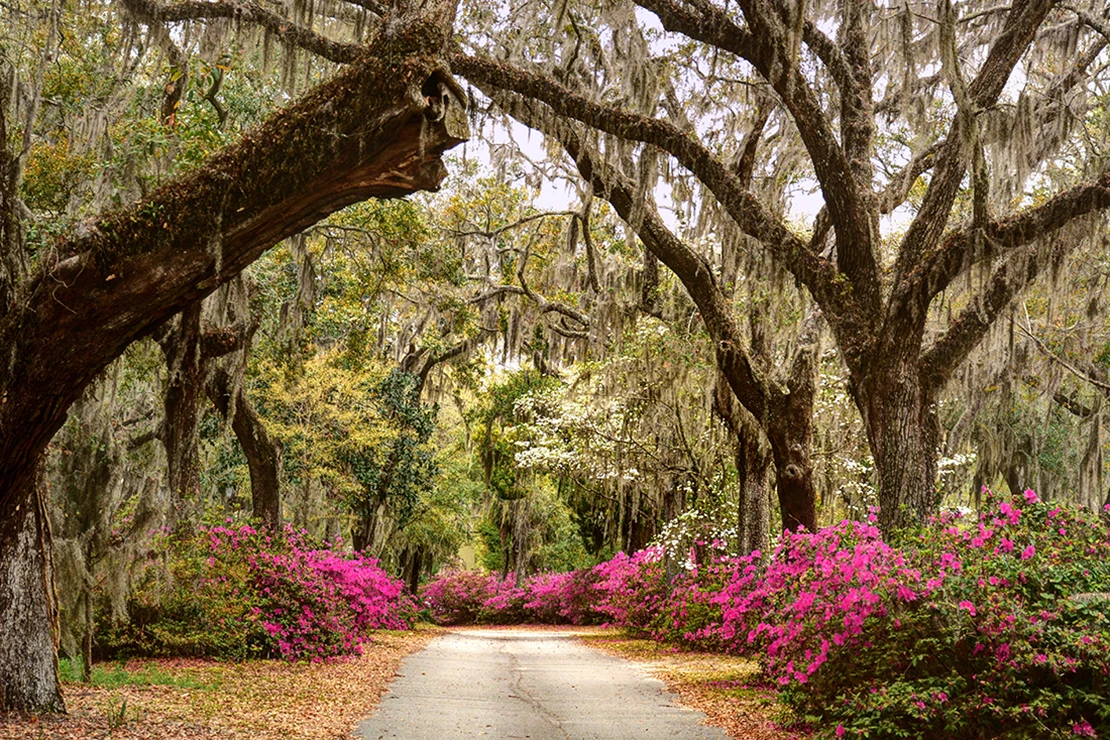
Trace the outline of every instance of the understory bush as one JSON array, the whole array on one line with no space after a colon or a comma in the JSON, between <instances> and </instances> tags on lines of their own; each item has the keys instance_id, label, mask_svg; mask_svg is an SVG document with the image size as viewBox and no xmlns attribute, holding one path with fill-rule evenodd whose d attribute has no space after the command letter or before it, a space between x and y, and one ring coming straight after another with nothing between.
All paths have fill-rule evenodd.
<instances>
[{"instance_id":1,"label":"understory bush","mask_svg":"<svg viewBox=\"0 0 1110 740\"><path fill-rule=\"evenodd\" d=\"M518 588L512 578L502 579L495 574L487 574L477 571L448 571L426 584L421 591L422 601L436 623L447 625L478 624L516 624L525 622L553 624L594 624L602 621L602 615L596 609L595 574L589 569L560 573L542 573L527 579Z\"/></svg>"},{"instance_id":2,"label":"understory bush","mask_svg":"<svg viewBox=\"0 0 1110 740\"><path fill-rule=\"evenodd\" d=\"M101 613L97 652L103 657L139 655L172 655L238 658L261 657L315 660L360 652L360 646L373 629L405 629L412 625L417 607L400 580L390 578L373 559L310 547L292 527L275 534L244 526L202 528L188 535L163 534L156 539L145 570L128 603L124 620Z\"/></svg>"},{"instance_id":3,"label":"understory bush","mask_svg":"<svg viewBox=\"0 0 1110 740\"><path fill-rule=\"evenodd\" d=\"M846 523L816 533L785 535L765 567L738 574L714 600L722 607L722 623L705 631L716 632L729 650L761 652L768 673L783 687L783 698L801 714L835 727L838 736L979 738L986 737L1033 738L1110 735L1110 708L1105 701L1110 663L1110 541L1106 521L1091 513L1051 506L1029 491L1016 500L996 501L978 518L945 513L897 548L889 546L870 524Z\"/></svg>"},{"instance_id":4,"label":"understory bush","mask_svg":"<svg viewBox=\"0 0 1110 740\"><path fill-rule=\"evenodd\" d=\"M1056 506L1029 491L1008 500L989 497L983 515L944 513L916 532L902 534L896 546L886 542L872 522L845 522L818 532L784 533L771 553L731 558L707 546L683 555L669 578L662 549L654 547L579 572L538 575L517 586L480 573L453 573L431 582L422 594L433 615L445 622L588 622L602 619L661 640L756 657L798 718L830 737L1050 738L1110 736L1110 539L1107 515Z\"/></svg>"}]
</instances>

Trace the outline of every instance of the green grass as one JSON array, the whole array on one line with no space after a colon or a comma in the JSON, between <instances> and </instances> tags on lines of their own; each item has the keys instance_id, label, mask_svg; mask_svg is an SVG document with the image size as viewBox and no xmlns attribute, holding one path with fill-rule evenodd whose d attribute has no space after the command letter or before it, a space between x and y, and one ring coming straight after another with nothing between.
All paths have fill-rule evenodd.
<instances>
[{"instance_id":1,"label":"green grass","mask_svg":"<svg viewBox=\"0 0 1110 740\"><path fill-rule=\"evenodd\" d=\"M136 670L128 670L121 664L110 665L93 665L91 684L96 687L112 689L127 686L170 686L179 688L203 690L216 688L216 684L204 682L193 676L168 672L155 664L148 664ZM59 660L59 672L63 681L73 683L80 682L81 665L80 660L63 659Z\"/></svg>"}]
</instances>

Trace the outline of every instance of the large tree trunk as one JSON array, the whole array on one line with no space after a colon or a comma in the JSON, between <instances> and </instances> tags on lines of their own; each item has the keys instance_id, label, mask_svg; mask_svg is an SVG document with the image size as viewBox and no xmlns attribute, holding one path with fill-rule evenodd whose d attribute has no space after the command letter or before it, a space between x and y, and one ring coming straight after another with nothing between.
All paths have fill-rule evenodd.
<instances>
[{"instance_id":1,"label":"large tree trunk","mask_svg":"<svg viewBox=\"0 0 1110 740\"><path fill-rule=\"evenodd\" d=\"M56 654L57 644L57 613L54 595L49 526L41 476L37 473L23 478L21 485L0 501L0 710L65 711L59 683Z\"/></svg>"},{"instance_id":2,"label":"large tree trunk","mask_svg":"<svg viewBox=\"0 0 1110 740\"><path fill-rule=\"evenodd\" d=\"M936 490L937 454L940 431L933 394L928 390L914 362L893 362L880 368L868 382L861 384L857 392L857 404L862 411L878 477L880 514L879 519L880 527L887 533L920 523L930 514L935 512L939 503Z\"/></svg>"},{"instance_id":3,"label":"large tree trunk","mask_svg":"<svg viewBox=\"0 0 1110 740\"><path fill-rule=\"evenodd\" d=\"M813 437L813 410L816 393L816 347L810 346L799 349L791 367L786 394L773 396L770 413L765 424L776 468L776 484L783 529L792 530L803 528L811 532L816 531L816 493L811 456Z\"/></svg>"}]
</instances>

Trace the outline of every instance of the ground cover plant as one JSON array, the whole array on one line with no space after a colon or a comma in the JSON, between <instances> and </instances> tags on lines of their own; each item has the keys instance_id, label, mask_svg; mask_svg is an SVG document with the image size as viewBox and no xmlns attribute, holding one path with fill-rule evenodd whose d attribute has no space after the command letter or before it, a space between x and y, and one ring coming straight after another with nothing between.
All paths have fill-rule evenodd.
<instances>
[{"instance_id":1,"label":"ground cover plant","mask_svg":"<svg viewBox=\"0 0 1110 740\"><path fill-rule=\"evenodd\" d=\"M314 546L290 527L274 534L245 525L202 527L191 533L160 536L149 555L151 561L129 600L124 620L104 611L96 643L100 657L159 656L217 657L228 658L277 657L293 660L316 660L358 653L373 629L409 629L415 620L415 605L400 580L389 577L372 558Z\"/></svg>"},{"instance_id":2,"label":"ground cover plant","mask_svg":"<svg viewBox=\"0 0 1110 740\"><path fill-rule=\"evenodd\" d=\"M705 546L682 557L676 576L669 581L663 552L657 548L617 557L594 568L559 577L540 575L517 585L479 574L452 574L432 582L422 594L432 615L449 622L543 621L569 618L529 604L578 604L577 611L659 640L755 657L797 719L836 737L1110 737L1110 708L1104 701L1110 669L1110 530L1105 514L1058 506L1029 491L1010 499L988 496L982 515L950 511L888 543L871 521L843 523L814 532L785 533L772 552L731 558ZM593 591L591 605L579 589L587 582ZM544 602L528 597L537 589L546 589Z\"/></svg>"}]
</instances>

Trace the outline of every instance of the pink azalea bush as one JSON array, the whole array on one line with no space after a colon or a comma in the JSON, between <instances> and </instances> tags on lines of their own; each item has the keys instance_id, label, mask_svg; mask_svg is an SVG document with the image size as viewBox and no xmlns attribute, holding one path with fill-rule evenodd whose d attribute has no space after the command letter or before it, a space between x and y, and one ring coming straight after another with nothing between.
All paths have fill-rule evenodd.
<instances>
[{"instance_id":1,"label":"pink azalea bush","mask_svg":"<svg viewBox=\"0 0 1110 740\"><path fill-rule=\"evenodd\" d=\"M128 604L128 620L122 621L102 617L100 648L104 654L144 654L231 657L280 657L292 660L315 660L357 653L373 629L406 629L415 619L415 603L397 579L390 578L374 560L309 546L302 535L289 528L275 535L244 526L203 528L188 536L162 536L151 553L152 563Z\"/></svg>"},{"instance_id":2,"label":"pink azalea bush","mask_svg":"<svg viewBox=\"0 0 1110 740\"><path fill-rule=\"evenodd\" d=\"M849 737L1040 737L1110 734L1110 708L1105 701L1110 662L1110 533L1105 520L1086 512L1050 506L1029 492L1015 501L996 502L978 519L946 513L896 547L884 542L876 528L866 523L848 522L813 533L787 533L765 563L745 558L732 563L733 577L712 601L721 608L721 620L691 635L695 639L717 638L724 649L757 655L797 712Z\"/></svg>"},{"instance_id":3,"label":"pink azalea bush","mask_svg":"<svg viewBox=\"0 0 1110 740\"><path fill-rule=\"evenodd\" d=\"M531 621L552 624L567 624L578 625L591 624L600 621L601 616L596 609L596 587L597 575L594 570L589 568L561 573L541 573L529 579L526 584L527 596L524 605Z\"/></svg>"},{"instance_id":4,"label":"pink azalea bush","mask_svg":"<svg viewBox=\"0 0 1110 740\"><path fill-rule=\"evenodd\" d=\"M620 552L610 560L595 567L597 581L594 586L598 594L597 610L608 617L608 621L640 633L650 632L653 624L668 595L668 582L666 576L663 550L659 547L648 547L629 556Z\"/></svg>"},{"instance_id":5,"label":"pink azalea bush","mask_svg":"<svg viewBox=\"0 0 1110 740\"><path fill-rule=\"evenodd\" d=\"M501 579L498 575L472 571L450 571L440 574L421 589L421 599L431 618L439 624L516 624L525 622L557 624L588 624L598 620L593 608L592 573L588 570L563 573L542 573L525 580L521 587L517 587L513 578Z\"/></svg>"}]
</instances>

